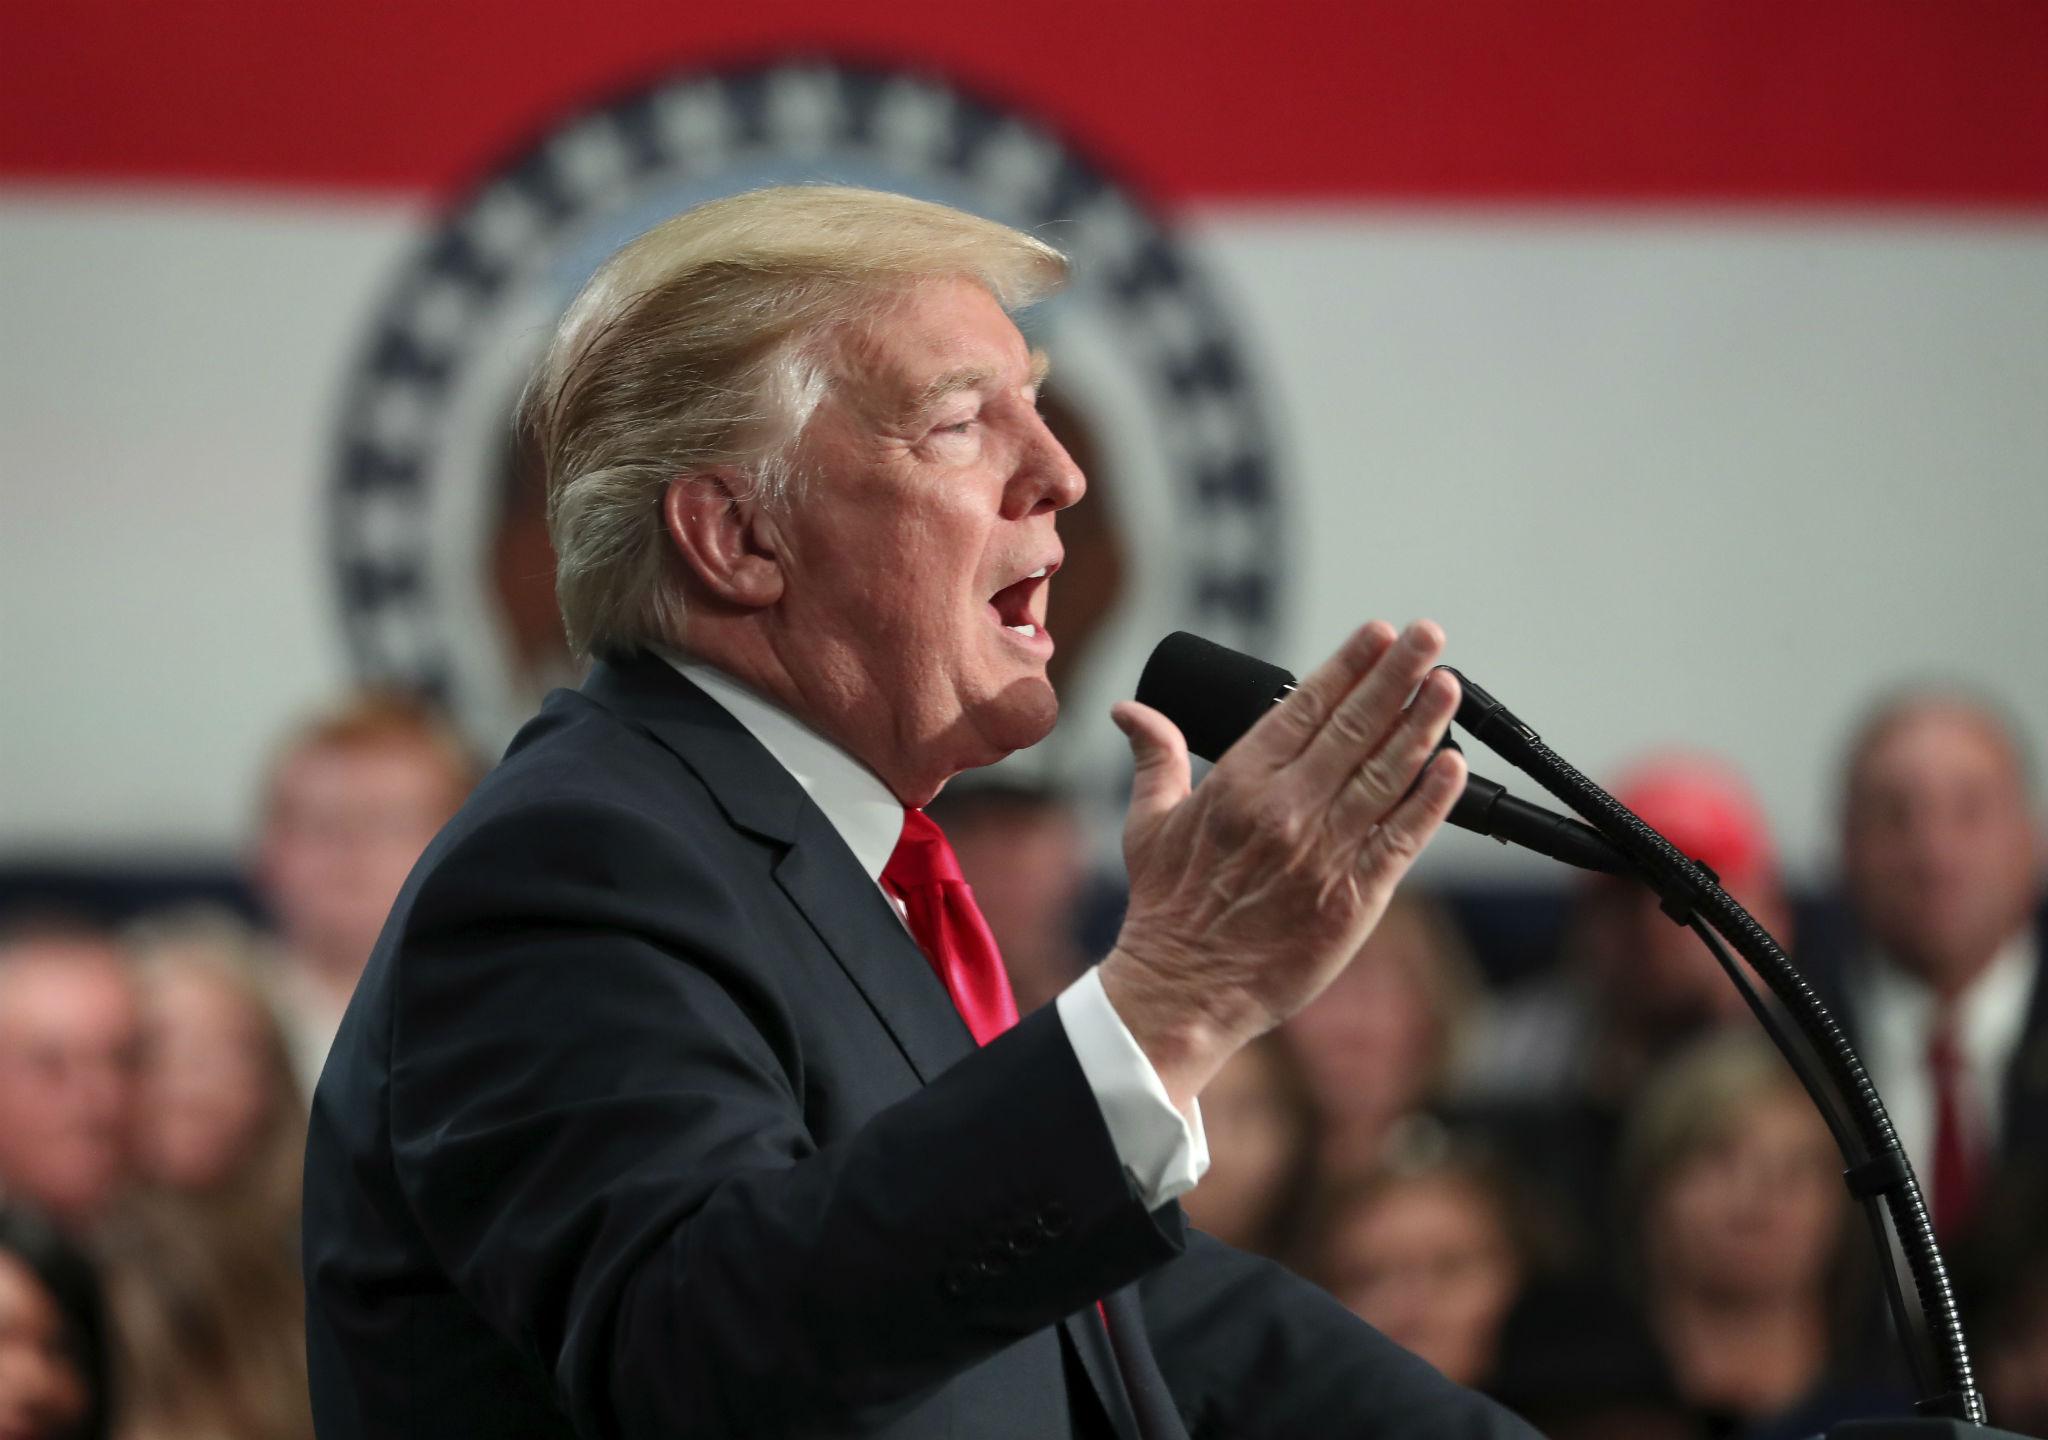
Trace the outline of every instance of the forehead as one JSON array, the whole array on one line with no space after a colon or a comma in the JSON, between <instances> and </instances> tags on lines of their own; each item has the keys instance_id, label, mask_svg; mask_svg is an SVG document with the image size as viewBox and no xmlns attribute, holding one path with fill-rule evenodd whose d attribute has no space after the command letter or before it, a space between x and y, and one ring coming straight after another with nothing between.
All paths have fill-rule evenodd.
<instances>
[{"instance_id":1,"label":"forehead","mask_svg":"<svg viewBox=\"0 0 2048 1440\"><path fill-rule=\"evenodd\" d=\"M0 1020L17 1020L39 1025L54 1021L65 1025L81 1018L112 1013L125 1019L134 1005L133 981L117 953L86 941L53 941L26 945L0 956Z\"/></svg>"},{"instance_id":2,"label":"forehead","mask_svg":"<svg viewBox=\"0 0 2048 1440\"><path fill-rule=\"evenodd\" d=\"M352 794L359 786L439 786L456 784L451 765L439 749L424 736L396 732L386 735L308 744L287 755L274 778L276 791L297 798L309 792L325 793L338 787Z\"/></svg>"},{"instance_id":3,"label":"forehead","mask_svg":"<svg viewBox=\"0 0 2048 1440\"><path fill-rule=\"evenodd\" d=\"M849 376L868 400L893 407L911 404L937 380L956 375L966 380L982 374L995 383L1028 383L1033 373L1033 357L1018 328L987 288L970 279L947 277L923 281L890 298L849 333L846 344Z\"/></svg>"},{"instance_id":4,"label":"forehead","mask_svg":"<svg viewBox=\"0 0 2048 1440\"><path fill-rule=\"evenodd\" d=\"M2021 787L2022 764L2011 739L1994 719L1966 706L1933 704L1910 708L1879 727L1863 748L1854 778L1857 788L1906 786L1947 781L1978 779L2003 783L2017 793Z\"/></svg>"},{"instance_id":5,"label":"forehead","mask_svg":"<svg viewBox=\"0 0 2048 1440\"><path fill-rule=\"evenodd\" d=\"M1376 1232L1390 1228L1447 1239L1454 1236L1461 1239L1481 1235L1497 1223L1493 1208L1477 1182L1451 1172L1428 1172L1391 1181L1358 1215L1358 1220Z\"/></svg>"}]
</instances>

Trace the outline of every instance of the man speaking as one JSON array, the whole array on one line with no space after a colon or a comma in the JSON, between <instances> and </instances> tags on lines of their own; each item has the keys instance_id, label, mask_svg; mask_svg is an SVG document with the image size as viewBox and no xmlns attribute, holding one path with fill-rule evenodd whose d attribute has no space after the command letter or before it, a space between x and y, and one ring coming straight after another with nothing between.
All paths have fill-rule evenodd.
<instances>
[{"instance_id":1,"label":"man speaking","mask_svg":"<svg viewBox=\"0 0 2048 1440\"><path fill-rule=\"evenodd\" d=\"M1206 1165L1196 1097L1231 1053L1308 1002L1355 951L1463 784L1459 758L1427 759L1457 700L1433 625L1364 627L1191 792L1185 744L1156 711L1118 706L1138 767L1125 838L1132 902L1118 944L1097 970L1020 1024L992 941L925 806L951 776L1041 740L1055 721L1044 596L1062 561L1055 520L1086 483L1035 410L1043 367L1007 314L1058 287L1065 261L1029 236L947 209L880 193L812 187L763 191L702 206L643 235L606 263L567 313L522 408L547 474L560 603L572 646L597 661L580 691L555 693L408 880L348 1013L317 1092L307 1163L305 1241L314 1408L322 1440L592 1437L1527 1436L1527 1427L1398 1350L1299 1280L1187 1230L1174 1202Z\"/></svg>"}]
</instances>

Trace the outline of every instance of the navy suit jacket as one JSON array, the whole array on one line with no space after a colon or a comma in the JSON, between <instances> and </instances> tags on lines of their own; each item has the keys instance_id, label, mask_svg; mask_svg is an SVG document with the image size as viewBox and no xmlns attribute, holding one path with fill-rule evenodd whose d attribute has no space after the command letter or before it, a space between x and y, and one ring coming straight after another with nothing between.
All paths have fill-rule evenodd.
<instances>
[{"instance_id":1,"label":"navy suit jacket","mask_svg":"<svg viewBox=\"0 0 2048 1440\"><path fill-rule=\"evenodd\" d=\"M2041 955L2026 1002L2020 1038L1997 1089L1999 1147L1993 1163L2038 1180L2048 1171L2048 909L2036 914L2033 930L2037 950ZM1838 919L1828 940L1812 948L1815 958L1804 961L1810 979L1854 1043L1862 1045L1867 1019L1856 1000L1872 943L1849 923Z\"/></svg>"},{"instance_id":2,"label":"navy suit jacket","mask_svg":"<svg viewBox=\"0 0 2048 1440\"><path fill-rule=\"evenodd\" d=\"M405 886L348 1013L316 1093L308 1150L304 1242L314 1414L322 1440L744 1435L978 1437L1252 1435L1525 1436L1527 1427L1406 1355L1299 1280L1187 1230L1175 1205L1150 1214L1133 1194L1056 1012L1046 1008L978 1051L930 967L821 811L737 721L658 659L599 665L580 692L557 692L426 855ZM1110 1296L1107 1335L1093 1307Z\"/></svg>"}]
</instances>

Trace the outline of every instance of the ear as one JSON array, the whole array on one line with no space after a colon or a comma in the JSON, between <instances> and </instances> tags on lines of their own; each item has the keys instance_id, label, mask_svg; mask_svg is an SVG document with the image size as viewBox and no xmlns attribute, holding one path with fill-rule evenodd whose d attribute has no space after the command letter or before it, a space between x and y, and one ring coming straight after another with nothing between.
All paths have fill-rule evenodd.
<instances>
[{"instance_id":1,"label":"ear","mask_svg":"<svg viewBox=\"0 0 2048 1440\"><path fill-rule=\"evenodd\" d=\"M665 530L693 577L714 598L741 609L760 609L780 600L785 584L780 545L772 520L752 498L752 484L738 473L723 468L680 475L670 480L662 501Z\"/></svg>"}]
</instances>

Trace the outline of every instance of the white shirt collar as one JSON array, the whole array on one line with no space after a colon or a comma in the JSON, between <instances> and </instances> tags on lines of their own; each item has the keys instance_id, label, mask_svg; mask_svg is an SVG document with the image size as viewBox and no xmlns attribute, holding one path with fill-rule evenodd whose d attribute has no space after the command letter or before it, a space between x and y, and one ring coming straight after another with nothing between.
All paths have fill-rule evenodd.
<instances>
[{"instance_id":1,"label":"white shirt collar","mask_svg":"<svg viewBox=\"0 0 2048 1440\"><path fill-rule=\"evenodd\" d=\"M793 776L842 837L863 869L877 882L901 836L905 809L879 777L854 757L786 711L718 669L691 657L663 650L662 658L724 708Z\"/></svg>"},{"instance_id":2,"label":"white shirt collar","mask_svg":"<svg viewBox=\"0 0 2048 1440\"><path fill-rule=\"evenodd\" d=\"M1966 1056L1978 1061L2009 1058L2023 1031L2037 962L2035 941L2031 929L2023 929L2002 946L1990 964L1955 1001L1957 1041ZM1937 1010L1938 998L1928 985L1882 955L1871 968L1867 1001L1899 1027L1901 1034L1924 1046Z\"/></svg>"}]
</instances>

